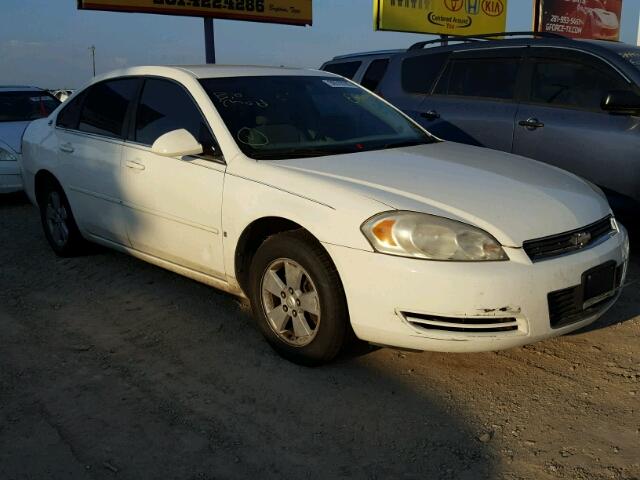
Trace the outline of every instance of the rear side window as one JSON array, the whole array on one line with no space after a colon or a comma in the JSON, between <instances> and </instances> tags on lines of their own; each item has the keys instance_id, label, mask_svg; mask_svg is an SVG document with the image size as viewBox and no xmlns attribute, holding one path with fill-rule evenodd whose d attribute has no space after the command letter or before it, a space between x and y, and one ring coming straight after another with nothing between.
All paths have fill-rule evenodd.
<instances>
[{"instance_id":1,"label":"rear side window","mask_svg":"<svg viewBox=\"0 0 640 480\"><path fill-rule=\"evenodd\" d=\"M325 71L339 75L349 79L353 79L353 78L360 67L362 62L360 61L351 62L335 63L326 65L323 69Z\"/></svg>"},{"instance_id":2,"label":"rear side window","mask_svg":"<svg viewBox=\"0 0 640 480\"><path fill-rule=\"evenodd\" d=\"M85 96L85 92L82 92L67 104L58 115L56 123L56 126L69 129L77 129L79 123L83 100Z\"/></svg>"},{"instance_id":3,"label":"rear side window","mask_svg":"<svg viewBox=\"0 0 640 480\"><path fill-rule=\"evenodd\" d=\"M408 57L402 62L401 73L401 81L402 87L405 92L419 94L429 94L438 78L449 55L448 53L442 53L440 54L430 54Z\"/></svg>"},{"instance_id":4,"label":"rear side window","mask_svg":"<svg viewBox=\"0 0 640 480\"><path fill-rule=\"evenodd\" d=\"M147 145L152 145L161 135L177 129L186 129L203 145L205 153L209 153L213 143L213 138L198 108L188 93L179 85L168 80L150 79L145 81L136 115L135 136L135 141Z\"/></svg>"},{"instance_id":5,"label":"rear side window","mask_svg":"<svg viewBox=\"0 0 640 480\"><path fill-rule=\"evenodd\" d=\"M372 91L375 91L386 72L389 64L389 59L378 59L371 62L365 73L361 83L363 87L364 87Z\"/></svg>"},{"instance_id":6,"label":"rear side window","mask_svg":"<svg viewBox=\"0 0 640 480\"><path fill-rule=\"evenodd\" d=\"M434 92L438 94L506 100L514 98L515 89L520 62L519 58L506 58L502 59L490 58L478 58L476 59L454 59L449 63Z\"/></svg>"},{"instance_id":7,"label":"rear side window","mask_svg":"<svg viewBox=\"0 0 640 480\"><path fill-rule=\"evenodd\" d=\"M78 129L84 132L119 138L123 136L124 121L129 107L137 91L139 80L131 78L101 82L89 88L83 103Z\"/></svg>"},{"instance_id":8,"label":"rear side window","mask_svg":"<svg viewBox=\"0 0 640 480\"><path fill-rule=\"evenodd\" d=\"M601 109L601 103L607 93L612 90L629 90L629 86L621 77L613 72L609 73L589 65L578 62L544 59L539 59L534 62L531 91L531 101L535 103L593 110Z\"/></svg>"}]
</instances>

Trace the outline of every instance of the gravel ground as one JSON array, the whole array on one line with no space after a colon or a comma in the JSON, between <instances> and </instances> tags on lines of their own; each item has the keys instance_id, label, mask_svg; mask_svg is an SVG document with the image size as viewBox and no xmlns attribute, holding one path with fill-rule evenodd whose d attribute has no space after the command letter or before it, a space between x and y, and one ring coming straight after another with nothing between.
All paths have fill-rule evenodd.
<instances>
[{"instance_id":1,"label":"gravel ground","mask_svg":"<svg viewBox=\"0 0 640 480\"><path fill-rule=\"evenodd\" d=\"M36 210L20 197L0 197L0 376L0 479L213 479L252 478L589 479L640 479L640 282L628 287L615 307L597 323L576 334L509 351L478 354L405 353L389 349L363 351L319 369L308 369L283 361L272 352L253 325L246 305L232 297L124 255L104 250L76 259L57 259L45 243ZM640 262L631 265L630 281L640 279Z\"/></svg>"}]
</instances>

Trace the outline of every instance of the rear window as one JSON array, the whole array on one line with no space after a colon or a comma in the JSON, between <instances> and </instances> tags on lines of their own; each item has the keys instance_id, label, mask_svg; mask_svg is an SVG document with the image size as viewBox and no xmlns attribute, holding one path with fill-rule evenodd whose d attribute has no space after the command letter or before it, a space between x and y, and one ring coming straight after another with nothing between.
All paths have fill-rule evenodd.
<instances>
[{"instance_id":1,"label":"rear window","mask_svg":"<svg viewBox=\"0 0 640 480\"><path fill-rule=\"evenodd\" d=\"M372 91L375 91L380 83L386 72L389 64L389 59L377 59L372 62L367 69L362 80L361 85L366 88Z\"/></svg>"},{"instance_id":2,"label":"rear window","mask_svg":"<svg viewBox=\"0 0 640 480\"><path fill-rule=\"evenodd\" d=\"M122 137L124 120L129 106L135 95L139 84L139 79L128 78L102 82L90 87L83 104L78 129L82 131L112 137Z\"/></svg>"},{"instance_id":3,"label":"rear window","mask_svg":"<svg viewBox=\"0 0 640 480\"><path fill-rule=\"evenodd\" d=\"M405 92L419 94L429 94L438 78L449 55L448 53L443 53L439 54L433 54L414 56L406 58L402 63L401 74L401 81L402 87Z\"/></svg>"},{"instance_id":4,"label":"rear window","mask_svg":"<svg viewBox=\"0 0 640 480\"><path fill-rule=\"evenodd\" d=\"M326 65L323 69L325 71L339 75L349 79L353 79L353 78L360 67L362 62L360 61L355 61L351 62L335 63Z\"/></svg>"},{"instance_id":5,"label":"rear window","mask_svg":"<svg viewBox=\"0 0 640 480\"><path fill-rule=\"evenodd\" d=\"M515 58L495 59L481 58L479 59L464 59L454 60L449 63L438 84L434 93L438 94L507 100L514 98L515 88L520 60Z\"/></svg>"},{"instance_id":6,"label":"rear window","mask_svg":"<svg viewBox=\"0 0 640 480\"><path fill-rule=\"evenodd\" d=\"M6 122L29 121L48 116L60 103L56 98L44 91L17 91L13 92L4 92L0 93L0 122Z\"/></svg>"}]
</instances>

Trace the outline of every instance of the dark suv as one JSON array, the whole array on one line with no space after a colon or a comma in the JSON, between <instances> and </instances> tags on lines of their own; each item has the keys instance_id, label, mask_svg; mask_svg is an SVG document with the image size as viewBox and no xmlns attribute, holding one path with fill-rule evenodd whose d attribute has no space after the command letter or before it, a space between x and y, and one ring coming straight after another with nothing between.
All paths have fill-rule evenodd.
<instances>
[{"instance_id":1,"label":"dark suv","mask_svg":"<svg viewBox=\"0 0 640 480\"><path fill-rule=\"evenodd\" d=\"M458 37L447 45L441 44L442 40L419 42L403 52L391 55L384 75L375 90L434 134L444 139L511 152L552 164L580 175L603 188L618 211L631 210L637 214L640 201L640 48L617 42L572 40L556 35L527 34L509 34L500 40L483 37ZM329 63L335 71L337 60L353 62L368 55L359 54L337 59Z\"/></svg>"}]
</instances>

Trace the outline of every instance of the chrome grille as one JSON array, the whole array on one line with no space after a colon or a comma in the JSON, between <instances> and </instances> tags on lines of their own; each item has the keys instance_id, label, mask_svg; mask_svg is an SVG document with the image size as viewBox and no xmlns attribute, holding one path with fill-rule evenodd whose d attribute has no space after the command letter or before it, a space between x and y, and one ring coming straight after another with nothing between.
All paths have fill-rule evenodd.
<instances>
[{"instance_id":1,"label":"chrome grille","mask_svg":"<svg viewBox=\"0 0 640 480\"><path fill-rule=\"evenodd\" d=\"M615 231L613 225L611 216L579 229L543 238L525 241L523 245L524 250L532 261L537 261L546 259L586 248L592 245L605 236L610 234Z\"/></svg>"}]
</instances>

